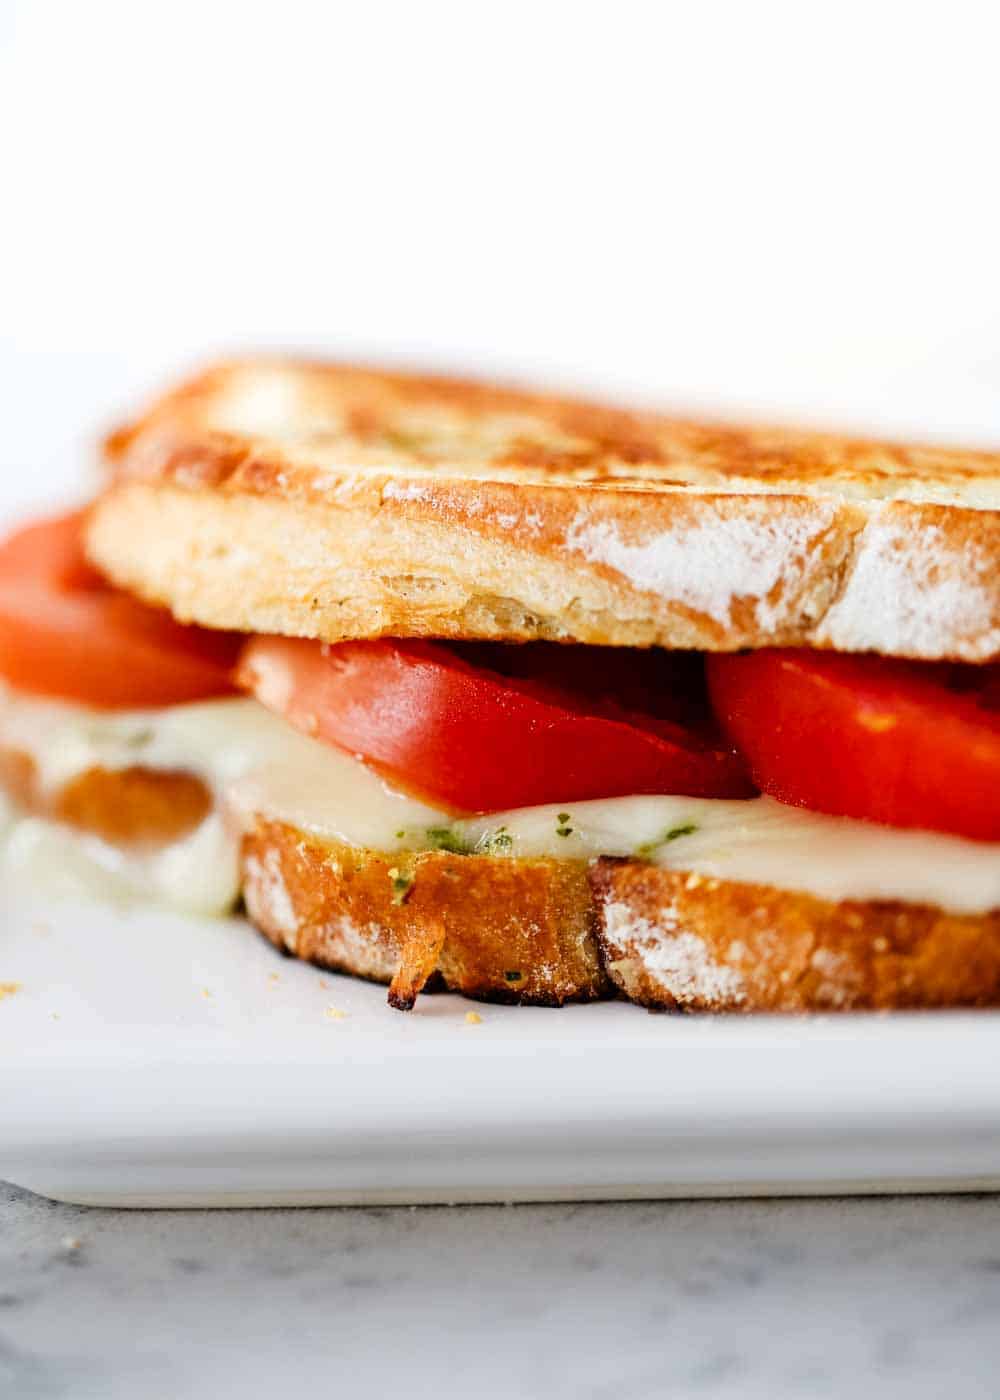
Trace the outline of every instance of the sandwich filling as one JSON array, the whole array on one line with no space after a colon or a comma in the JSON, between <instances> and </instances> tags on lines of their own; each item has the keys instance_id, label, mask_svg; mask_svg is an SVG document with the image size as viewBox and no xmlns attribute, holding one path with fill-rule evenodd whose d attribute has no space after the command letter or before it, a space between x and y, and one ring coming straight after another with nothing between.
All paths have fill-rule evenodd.
<instances>
[{"instance_id":1,"label":"sandwich filling","mask_svg":"<svg viewBox=\"0 0 1000 1400\"><path fill-rule=\"evenodd\" d=\"M276 821L333 842L386 853L439 850L463 854L587 861L599 856L628 857L720 879L758 883L834 899L902 901L971 914L1000 908L1000 730L996 668L914 665L799 651L712 657L702 657L553 645L463 648L416 642L321 643L281 638L236 638L186 627L107 586L83 561L78 516L22 531L0 553L0 774L9 797L1 864L7 877L70 868L98 883L198 912L224 912L240 895L240 843L258 821Z\"/></svg>"},{"instance_id":2,"label":"sandwich filling","mask_svg":"<svg viewBox=\"0 0 1000 1400\"><path fill-rule=\"evenodd\" d=\"M145 772L195 775L212 797L210 810L190 829L164 841L114 840L75 821L12 812L1 867L8 877L38 872L69 858L75 871L91 867L94 881L110 879L121 892L146 893L177 908L206 913L225 913L238 899L240 838L257 820L278 821L327 840L388 853L442 849L464 854L585 860L604 855L636 858L717 878L768 884L832 899L899 900L975 914L1000 906L1000 845L807 812L762 796L745 800L646 795L549 803L464 818L404 793L356 757L301 733L253 699L225 699L146 710L107 712L8 692L0 699L0 748L32 758L39 811L49 811L87 775Z\"/></svg>"}]
</instances>

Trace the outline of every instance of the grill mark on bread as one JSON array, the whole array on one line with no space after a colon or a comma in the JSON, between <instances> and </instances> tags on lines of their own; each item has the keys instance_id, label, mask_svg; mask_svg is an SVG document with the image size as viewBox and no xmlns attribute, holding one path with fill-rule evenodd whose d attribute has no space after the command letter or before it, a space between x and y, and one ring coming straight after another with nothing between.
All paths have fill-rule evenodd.
<instances>
[{"instance_id":1,"label":"grill mark on bread","mask_svg":"<svg viewBox=\"0 0 1000 1400\"><path fill-rule=\"evenodd\" d=\"M114 581L203 625L336 639L381 635L570 640L600 644L726 650L768 645L817 645L935 659L990 660L1000 649L1000 455L889 444L776 428L699 423L460 382L315 365L264 363L221 366L166 397L105 445L113 486L95 510L88 539L92 558Z\"/></svg>"},{"instance_id":2,"label":"grill mark on bread","mask_svg":"<svg viewBox=\"0 0 1000 1400\"><path fill-rule=\"evenodd\" d=\"M566 467L572 479L585 471L594 482L620 476L621 467L631 468L634 483L660 485L666 476L698 488L808 490L813 487L844 499L893 499L900 491L914 499L959 504L963 486L985 495L977 503L991 509L1000 505L998 455L990 452L895 443L778 426L699 421L460 380L288 361L251 361L217 366L158 400L143 417L113 433L105 443L106 456L120 471L134 472L146 448L168 473L172 451L182 456L195 444L207 442L206 479L217 479L221 456L229 456L228 476L237 470L248 443L263 449L254 461L278 463L286 448L292 460L304 444L323 445L325 474L387 455L403 472L430 463L447 468L475 463L488 474L510 468L517 479L558 481Z\"/></svg>"}]
</instances>

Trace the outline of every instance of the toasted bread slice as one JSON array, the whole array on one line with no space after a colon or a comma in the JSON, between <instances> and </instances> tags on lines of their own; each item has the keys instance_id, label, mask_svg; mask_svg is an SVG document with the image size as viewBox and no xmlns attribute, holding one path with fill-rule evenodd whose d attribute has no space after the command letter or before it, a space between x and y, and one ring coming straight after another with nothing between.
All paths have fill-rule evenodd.
<instances>
[{"instance_id":1,"label":"toasted bread slice","mask_svg":"<svg viewBox=\"0 0 1000 1400\"><path fill-rule=\"evenodd\" d=\"M716 880L635 861L602 860L589 867L579 861L455 855L438 852L400 857L333 844L286 825L261 820L243 841L244 898L250 918L272 941L292 953L327 967L390 983L390 1001L408 1007L426 982L482 999L551 1005L602 997L614 990L650 1008L698 1011L823 1011L839 1009L1000 1005L1000 909L981 916L957 915L919 904L829 901L776 888Z\"/></svg>"},{"instance_id":2,"label":"toasted bread slice","mask_svg":"<svg viewBox=\"0 0 1000 1400\"><path fill-rule=\"evenodd\" d=\"M712 650L804 644L915 657L987 660L1000 653L1000 454L899 446L783 429L691 422L470 383L321 365L264 362L221 365L168 395L106 443L109 487L91 517L88 545L92 559L114 582L203 625L335 640L386 635L567 641Z\"/></svg>"},{"instance_id":3,"label":"toasted bread slice","mask_svg":"<svg viewBox=\"0 0 1000 1400\"><path fill-rule=\"evenodd\" d=\"M446 851L393 855L331 843L282 823L260 820L243 842L244 901L251 919L271 940L295 955L333 969L391 983L391 1001L399 1007L409 1007L427 981L485 1000L554 1006L609 995L614 989L601 964L585 861L454 855ZM423 957L430 944L435 956L427 964Z\"/></svg>"},{"instance_id":4,"label":"toasted bread slice","mask_svg":"<svg viewBox=\"0 0 1000 1400\"><path fill-rule=\"evenodd\" d=\"M603 967L627 998L652 1008L698 1011L807 1011L1000 1005L1000 909L984 915L956 915L934 907L896 902L829 901L768 886L717 880L664 867L602 859L591 870Z\"/></svg>"},{"instance_id":5,"label":"toasted bread slice","mask_svg":"<svg viewBox=\"0 0 1000 1400\"><path fill-rule=\"evenodd\" d=\"M408 1010L424 987L449 989L483 1000L554 1006L619 994L650 1008L701 1011L813 1011L839 1009L1000 1005L1000 909L981 915L957 915L929 906L895 902L831 901L771 887L715 879L632 860L534 859L432 852L386 853L337 843L261 816L243 838L240 858L244 901L251 921L283 951L334 970L388 983L390 1004ZM195 775L141 768L89 770L53 794L41 795L29 754L1 750L0 785L22 807L126 848L174 841L191 831L212 799Z\"/></svg>"},{"instance_id":6,"label":"toasted bread slice","mask_svg":"<svg viewBox=\"0 0 1000 1400\"><path fill-rule=\"evenodd\" d=\"M32 755L14 748L0 748L0 793L6 794L21 810L46 817L119 846L154 846L176 841L193 832L214 805L211 793L201 779L188 772L153 769L138 765L111 770L98 766L89 768L50 794L38 782L37 766Z\"/></svg>"}]
</instances>

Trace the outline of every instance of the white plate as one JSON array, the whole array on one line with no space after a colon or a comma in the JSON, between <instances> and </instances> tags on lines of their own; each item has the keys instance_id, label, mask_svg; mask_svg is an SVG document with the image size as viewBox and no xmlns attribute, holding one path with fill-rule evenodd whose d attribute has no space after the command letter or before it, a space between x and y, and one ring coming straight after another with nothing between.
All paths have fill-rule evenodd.
<instances>
[{"instance_id":1,"label":"white plate","mask_svg":"<svg viewBox=\"0 0 1000 1400\"><path fill-rule=\"evenodd\" d=\"M194 921L157 911L131 912L75 903L31 906L8 898L0 907L0 983L22 984L0 1000L0 1176L49 1196L77 1202L135 1206L449 1201L1000 1188L1000 1015L713 1019L654 1016L620 1003L547 1010L484 1006L449 996L424 996L409 1016L388 1010L383 989L284 960L241 921Z\"/></svg>"}]
</instances>

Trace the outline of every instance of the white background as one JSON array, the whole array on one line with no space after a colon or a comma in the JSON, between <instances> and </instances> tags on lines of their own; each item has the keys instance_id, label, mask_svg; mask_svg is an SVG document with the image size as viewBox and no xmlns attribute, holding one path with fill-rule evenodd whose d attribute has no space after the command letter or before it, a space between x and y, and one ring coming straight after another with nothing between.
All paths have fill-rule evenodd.
<instances>
[{"instance_id":1,"label":"white background","mask_svg":"<svg viewBox=\"0 0 1000 1400\"><path fill-rule=\"evenodd\" d=\"M223 350L276 345L528 377L647 400L923 432L960 441L1000 442L997 6L989 3L542 3L219 3L212 0L0 0L0 499L17 506L77 490L97 432L167 376Z\"/></svg>"}]
</instances>

